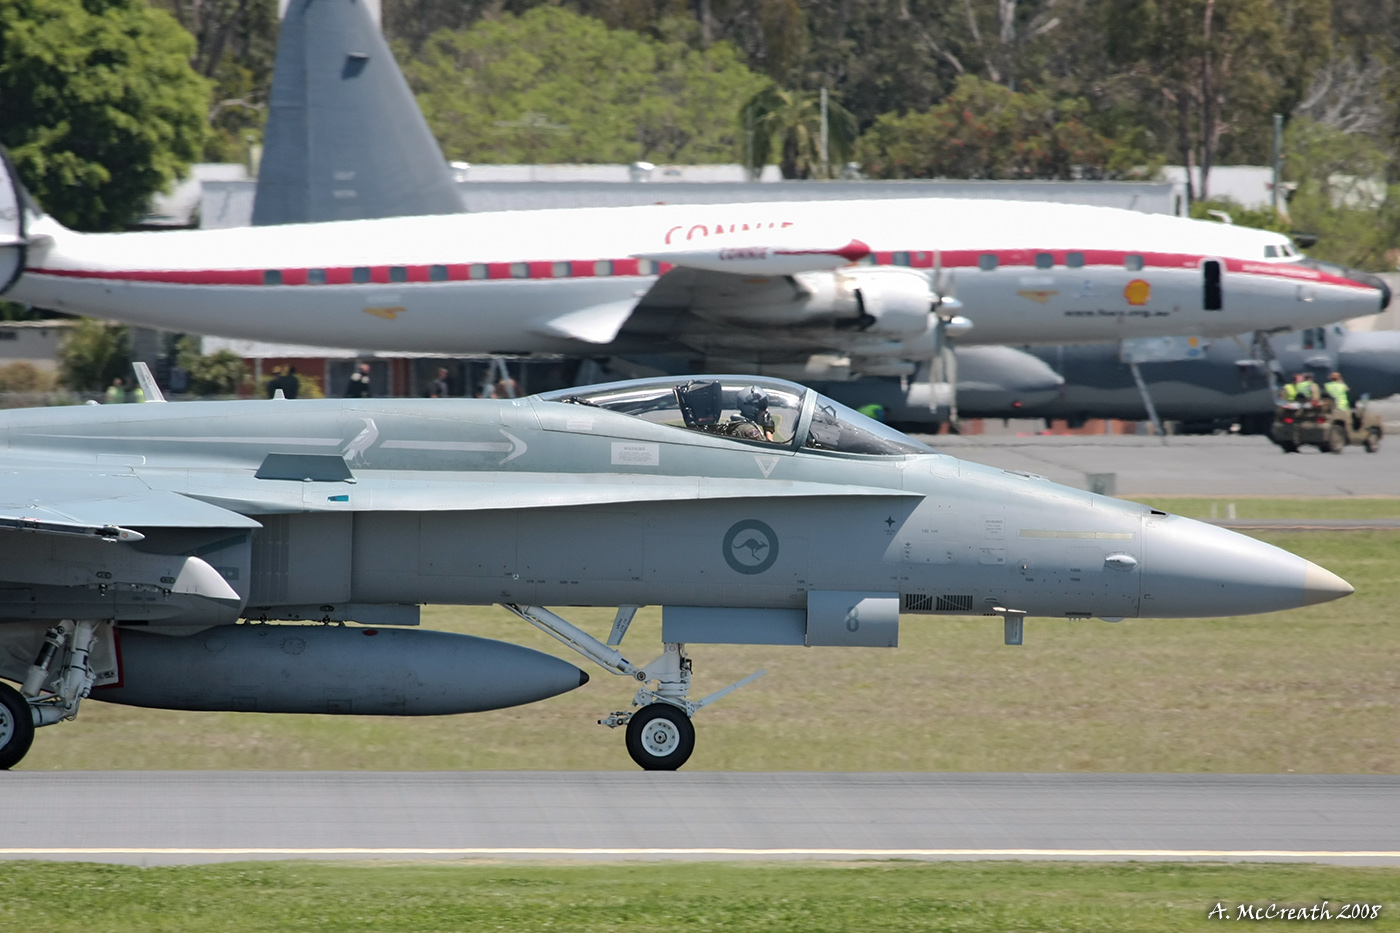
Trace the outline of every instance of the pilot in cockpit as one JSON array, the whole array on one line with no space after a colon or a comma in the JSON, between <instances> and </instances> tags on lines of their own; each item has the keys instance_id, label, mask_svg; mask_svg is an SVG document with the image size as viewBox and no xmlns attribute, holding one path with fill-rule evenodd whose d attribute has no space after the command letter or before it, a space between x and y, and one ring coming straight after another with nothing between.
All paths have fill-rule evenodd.
<instances>
[{"instance_id":1,"label":"pilot in cockpit","mask_svg":"<svg viewBox=\"0 0 1400 933\"><path fill-rule=\"evenodd\" d=\"M769 409L768 395L756 386L740 390L738 401L738 415L731 415L728 425L730 436L753 440L764 440L772 443L775 423Z\"/></svg>"},{"instance_id":2,"label":"pilot in cockpit","mask_svg":"<svg viewBox=\"0 0 1400 933\"><path fill-rule=\"evenodd\" d=\"M773 443L776 423L769 409L769 395L757 386L742 387L737 390L725 390L719 382L691 382L675 388L675 394L686 426L690 429L732 438ZM723 416L725 405L722 398L729 392L735 392L733 406L727 420Z\"/></svg>"}]
</instances>

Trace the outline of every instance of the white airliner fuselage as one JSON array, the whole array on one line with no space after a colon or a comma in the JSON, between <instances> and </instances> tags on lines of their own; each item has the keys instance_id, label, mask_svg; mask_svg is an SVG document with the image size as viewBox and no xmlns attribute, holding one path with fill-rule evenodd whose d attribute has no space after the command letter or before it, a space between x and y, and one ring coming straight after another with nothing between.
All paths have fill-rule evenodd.
<instances>
[{"instance_id":1,"label":"white airliner fuselage","mask_svg":"<svg viewBox=\"0 0 1400 933\"><path fill-rule=\"evenodd\" d=\"M299 343L435 353L544 352L589 355L679 348L727 359L795 359L810 353L839 353L875 372L882 361L926 359L936 352L934 305L953 296L972 325L962 344L1094 342L1151 336L1217 336L1310 326L1378 311L1390 297L1361 275L1307 265L1283 234L1122 210L1063 204L942 199L864 201L631 207L450 215L200 231L108 234L75 234L47 217L31 217L17 235L28 242L24 268L6 297L46 308L198 333Z\"/></svg>"}]
</instances>

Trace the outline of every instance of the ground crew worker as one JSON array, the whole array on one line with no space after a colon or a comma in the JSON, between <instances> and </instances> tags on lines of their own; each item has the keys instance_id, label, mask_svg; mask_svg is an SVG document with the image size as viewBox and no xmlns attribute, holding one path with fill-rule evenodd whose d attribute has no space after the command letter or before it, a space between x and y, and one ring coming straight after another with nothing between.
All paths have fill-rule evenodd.
<instances>
[{"instance_id":1,"label":"ground crew worker","mask_svg":"<svg viewBox=\"0 0 1400 933\"><path fill-rule=\"evenodd\" d=\"M1282 398L1286 402L1294 402L1298 400L1300 391L1305 377L1303 373L1295 373L1293 377L1294 382L1285 384L1281 391Z\"/></svg>"},{"instance_id":2,"label":"ground crew worker","mask_svg":"<svg viewBox=\"0 0 1400 933\"><path fill-rule=\"evenodd\" d=\"M1340 372L1332 372L1328 382L1323 385L1323 391L1334 400L1337 410L1350 410L1349 399L1349 388L1342 378Z\"/></svg>"},{"instance_id":3,"label":"ground crew worker","mask_svg":"<svg viewBox=\"0 0 1400 933\"><path fill-rule=\"evenodd\" d=\"M1300 373L1301 377L1297 386L1299 401L1306 401L1315 402L1321 400L1321 392L1311 372Z\"/></svg>"},{"instance_id":4,"label":"ground crew worker","mask_svg":"<svg viewBox=\"0 0 1400 933\"><path fill-rule=\"evenodd\" d=\"M105 404L114 404L125 403L127 400L127 393L122 377L115 377L110 386L106 389L105 398Z\"/></svg>"},{"instance_id":5,"label":"ground crew worker","mask_svg":"<svg viewBox=\"0 0 1400 933\"><path fill-rule=\"evenodd\" d=\"M885 407L877 403L871 403L861 406L856 409L859 413L878 422L883 423L885 419Z\"/></svg>"}]
</instances>

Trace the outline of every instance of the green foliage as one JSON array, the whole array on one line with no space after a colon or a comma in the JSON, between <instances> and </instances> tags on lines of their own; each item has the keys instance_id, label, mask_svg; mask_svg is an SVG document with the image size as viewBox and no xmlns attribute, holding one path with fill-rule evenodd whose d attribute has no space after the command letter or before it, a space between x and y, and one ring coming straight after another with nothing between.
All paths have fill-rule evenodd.
<instances>
[{"instance_id":1,"label":"green foliage","mask_svg":"<svg viewBox=\"0 0 1400 933\"><path fill-rule=\"evenodd\" d=\"M189 67L192 40L168 14L149 9L143 0L0 0L0 140L8 147L25 182L42 206L65 224L83 230L114 230L142 216L152 194L172 183L200 153L204 137L209 85Z\"/></svg>"},{"instance_id":2,"label":"green foliage","mask_svg":"<svg viewBox=\"0 0 1400 933\"><path fill-rule=\"evenodd\" d=\"M1166 144L1181 164L1201 166L1206 177L1195 196L1209 197L1208 168L1221 161L1266 163L1270 150L1272 113L1289 113L1300 100L1328 46L1327 0L1124 0L1105 3L1100 12L1108 65L1120 70L1122 84L1133 89L1140 122Z\"/></svg>"},{"instance_id":3,"label":"green foliage","mask_svg":"<svg viewBox=\"0 0 1400 933\"><path fill-rule=\"evenodd\" d=\"M130 378L130 365L129 328L82 317L67 331L59 351L60 383L77 392L97 392L108 386L115 377Z\"/></svg>"},{"instance_id":4,"label":"green foliage","mask_svg":"<svg viewBox=\"0 0 1400 933\"><path fill-rule=\"evenodd\" d=\"M539 7L520 16L504 15L460 31L441 31L431 36L417 56L410 58L404 45L397 50L425 115L449 158L488 163L613 162L718 162L734 160L740 145L731 116L764 80L744 67L733 48L721 43L699 52L678 41L665 42L624 30L610 30L601 22L555 7Z\"/></svg>"},{"instance_id":5,"label":"green foliage","mask_svg":"<svg viewBox=\"0 0 1400 933\"><path fill-rule=\"evenodd\" d=\"M231 351L223 350L207 355L200 354L200 338L188 336L181 339L178 345L176 365L185 370L189 377L189 393L202 396L223 396L235 394L247 375L247 368L243 360Z\"/></svg>"},{"instance_id":6,"label":"green foliage","mask_svg":"<svg viewBox=\"0 0 1400 933\"><path fill-rule=\"evenodd\" d=\"M15 302L0 299L0 320L7 321L37 320L53 316L50 312Z\"/></svg>"},{"instance_id":7,"label":"green foliage","mask_svg":"<svg viewBox=\"0 0 1400 933\"><path fill-rule=\"evenodd\" d=\"M40 369L31 363L24 361L18 361L0 367L0 392L17 392L32 393L52 391L55 386L55 378L53 373Z\"/></svg>"},{"instance_id":8,"label":"green foliage","mask_svg":"<svg viewBox=\"0 0 1400 933\"><path fill-rule=\"evenodd\" d=\"M213 95L208 115L209 131L201 160L215 162L248 162L250 145L262 139L279 25L277 0L150 0L153 6L169 11L196 40L190 66L213 83Z\"/></svg>"},{"instance_id":9,"label":"green foliage","mask_svg":"<svg viewBox=\"0 0 1400 933\"><path fill-rule=\"evenodd\" d=\"M1228 198L1216 198L1211 200L1191 202L1190 217L1200 220L1220 220L1218 216L1213 216L1212 211L1229 215L1231 223L1241 226L1288 234L1294 229L1288 218L1275 213L1271 207L1261 208L1247 208Z\"/></svg>"},{"instance_id":10,"label":"green foliage","mask_svg":"<svg viewBox=\"0 0 1400 933\"><path fill-rule=\"evenodd\" d=\"M1083 177L1120 178L1154 174L1156 167L1137 139L1126 134L1115 141L1091 127L1089 103L1079 98L1053 99L1042 91L1014 92L1001 85L965 75L944 102L922 113L882 115L861 139L857 151L865 172L875 178L1066 179Z\"/></svg>"},{"instance_id":11,"label":"green foliage","mask_svg":"<svg viewBox=\"0 0 1400 933\"><path fill-rule=\"evenodd\" d=\"M834 100L828 100L828 162L824 172L820 152L821 120L819 92L800 92L769 86L755 94L739 112L740 131L751 141L745 147L745 165L755 176L770 162L775 143L779 154L779 165L784 179L828 178L839 175L841 169L854 153L858 129L854 116Z\"/></svg>"}]
</instances>

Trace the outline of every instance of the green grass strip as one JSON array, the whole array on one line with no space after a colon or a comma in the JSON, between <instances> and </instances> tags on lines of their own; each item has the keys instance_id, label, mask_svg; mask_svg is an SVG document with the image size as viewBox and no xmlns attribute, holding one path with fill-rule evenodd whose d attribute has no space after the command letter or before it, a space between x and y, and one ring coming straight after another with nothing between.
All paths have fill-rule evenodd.
<instances>
[{"instance_id":1,"label":"green grass strip","mask_svg":"<svg viewBox=\"0 0 1400 933\"><path fill-rule=\"evenodd\" d=\"M999 931L1181 931L1230 928L1242 904L1299 909L1326 904L1333 917L1322 929L1399 930L1400 869L1281 864L899 862L826 864L616 863L602 865L318 863L282 862L155 868L46 863L9 863L0 874L0 927L7 930L232 933L316 931L572 931L706 931L780 933L784 931ZM1381 904L1380 918L1357 924L1337 919L1345 904ZM1298 928L1299 922L1250 922L1252 928ZM1218 905L1229 914L1229 922L1209 917Z\"/></svg>"}]
</instances>

